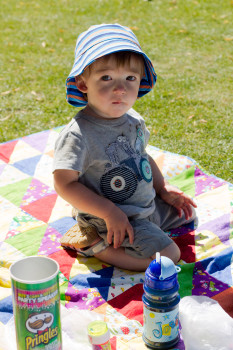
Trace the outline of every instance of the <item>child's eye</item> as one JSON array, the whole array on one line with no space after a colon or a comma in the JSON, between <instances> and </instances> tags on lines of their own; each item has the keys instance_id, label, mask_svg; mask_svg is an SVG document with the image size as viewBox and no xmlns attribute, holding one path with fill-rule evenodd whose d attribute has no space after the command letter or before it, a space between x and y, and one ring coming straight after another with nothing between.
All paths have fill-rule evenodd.
<instances>
[{"instance_id":1,"label":"child's eye","mask_svg":"<svg viewBox=\"0 0 233 350\"><path fill-rule=\"evenodd\" d=\"M130 81L135 81L136 79L136 77L134 76L128 76L126 79Z\"/></svg>"},{"instance_id":2,"label":"child's eye","mask_svg":"<svg viewBox=\"0 0 233 350\"><path fill-rule=\"evenodd\" d=\"M108 75L105 75L101 77L101 80L106 81L112 80L110 79L112 78Z\"/></svg>"}]
</instances>

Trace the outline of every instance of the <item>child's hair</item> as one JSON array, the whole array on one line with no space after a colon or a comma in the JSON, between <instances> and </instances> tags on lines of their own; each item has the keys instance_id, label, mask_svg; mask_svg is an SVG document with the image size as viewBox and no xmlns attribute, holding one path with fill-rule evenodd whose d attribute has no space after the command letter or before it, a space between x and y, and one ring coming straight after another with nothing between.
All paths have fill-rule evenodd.
<instances>
[{"instance_id":1,"label":"child's hair","mask_svg":"<svg viewBox=\"0 0 233 350\"><path fill-rule=\"evenodd\" d=\"M139 65L140 70L140 74L141 78L143 77L144 73L144 60L142 55L132 51L119 51L107 55L100 58L99 59L103 59L107 61L106 62L111 58L115 60L116 62L117 67L130 66L131 59L133 58L137 60ZM82 75L89 76L91 72L92 68L92 64L88 66L87 66L84 71ZM95 61L98 61L98 58L97 60Z\"/></svg>"}]
</instances>

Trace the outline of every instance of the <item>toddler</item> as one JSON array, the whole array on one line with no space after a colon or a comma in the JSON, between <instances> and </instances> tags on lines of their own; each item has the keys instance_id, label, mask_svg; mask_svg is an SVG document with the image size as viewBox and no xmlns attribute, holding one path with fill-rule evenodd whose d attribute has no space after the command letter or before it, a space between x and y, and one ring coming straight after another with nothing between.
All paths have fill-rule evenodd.
<instances>
[{"instance_id":1,"label":"toddler","mask_svg":"<svg viewBox=\"0 0 233 350\"><path fill-rule=\"evenodd\" d=\"M150 91L156 82L156 75L151 61L142 50L136 37L129 28L116 24L104 24L91 27L79 36L76 45L74 64L66 83L67 101L75 107L83 107L65 128L61 131L55 146L54 165L53 170L55 191L73 206L78 223L71 231L76 240L78 253L87 256L94 256L105 262L121 268L138 271L144 271L155 257L156 251L178 263L180 256L180 250L173 240L164 232L192 221L195 216L195 204L190 197L166 182L154 160L147 154L146 149L149 138L149 132L142 117L131 108L136 100Z\"/></svg>"}]
</instances>

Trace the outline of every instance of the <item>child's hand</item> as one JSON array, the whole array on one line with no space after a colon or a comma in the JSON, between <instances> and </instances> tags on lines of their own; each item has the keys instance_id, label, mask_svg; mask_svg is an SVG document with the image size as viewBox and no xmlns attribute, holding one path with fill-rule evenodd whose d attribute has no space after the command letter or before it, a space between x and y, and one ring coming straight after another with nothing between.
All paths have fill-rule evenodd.
<instances>
[{"instance_id":1,"label":"child's hand","mask_svg":"<svg viewBox=\"0 0 233 350\"><path fill-rule=\"evenodd\" d=\"M182 210L183 210L186 220L190 218L192 215L192 210L191 206L195 207L196 208L197 206L190 197L177 188L169 184L165 184L165 187L158 193L161 198L167 203L175 207L178 210L178 214L180 218L182 214Z\"/></svg>"},{"instance_id":2,"label":"child's hand","mask_svg":"<svg viewBox=\"0 0 233 350\"><path fill-rule=\"evenodd\" d=\"M107 240L109 244L112 244L112 240L114 248L116 248L120 247L123 242L125 238L125 235L128 234L130 243L133 244L134 234L133 229L130 223L129 223L127 215L120 209L116 206L114 206L114 207L110 213L110 215L104 218L107 228Z\"/></svg>"}]
</instances>

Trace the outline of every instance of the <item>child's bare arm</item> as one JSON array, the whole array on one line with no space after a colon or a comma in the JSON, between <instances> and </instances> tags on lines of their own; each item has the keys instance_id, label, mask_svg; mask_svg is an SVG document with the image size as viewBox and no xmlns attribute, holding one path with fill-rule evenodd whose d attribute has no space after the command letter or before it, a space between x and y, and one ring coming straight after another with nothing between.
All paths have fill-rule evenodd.
<instances>
[{"instance_id":1,"label":"child's bare arm","mask_svg":"<svg viewBox=\"0 0 233 350\"><path fill-rule=\"evenodd\" d=\"M125 213L121 210L111 201L95 193L78 181L79 174L77 171L69 170L61 170L63 169L54 171L54 186L57 193L74 207L83 212L88 213L105 220L108 232L107 235L108 243L111 244L113 240L114 248L119 247L123 241L126 233L128 234L130 243L133 243L133 230Z\"/></svg>"},{"instance_id":2,"label":"child's bare arm","mask_svg":"<svg viewBox=\"0 0 233 350\"><path fill-rule=\"evenodd\" d=\"M174 186L169 184L164 178L161 172L153 158L149 156L150 164L152 169L153 179L153 185L157 194L166 202L176 208L178 212L178 214L181 218L182 213L182 209L183 211L186 219L187 219L192 216L192 210L191 206L196 207L194 208L198 207L196 205L190 197L180 190Z\"/></svg>"},{"instance_id":3,"label":"child's bare arm","mask_svg":"<svg viewBox=\"0 0 233 350\"><path fill-rule=\"evenodd\" d=\"M149 158L150 165L152 170L153 178L153 186L156 192L157 193L159 194L161 190L165 187L166 182L159 168L154 160L151 156L148 156Z\"/></svg>"}]
</instances>

